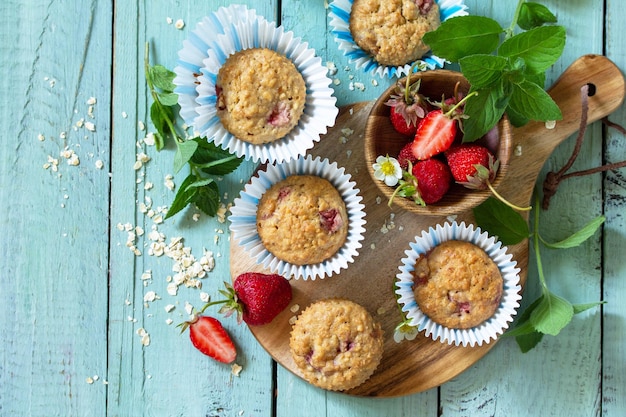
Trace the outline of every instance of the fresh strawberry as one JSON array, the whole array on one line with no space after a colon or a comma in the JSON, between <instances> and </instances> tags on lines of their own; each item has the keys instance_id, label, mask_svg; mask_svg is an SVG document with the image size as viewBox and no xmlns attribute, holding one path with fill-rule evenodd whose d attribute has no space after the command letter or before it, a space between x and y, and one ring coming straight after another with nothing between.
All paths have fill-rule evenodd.
<instances>
[{"instance_id":1,"label":"fresh strawberry","mask_svg":"<svg viewBox=\"0 0 626 417\"><path fill-rule=\"evenodd\" d=\"M494 180L498 169L499 163L494 157L490 150L483 146L476 144L462 144L451 148L445 153L454 180L465 187L473 189L484 189L488 188L488 184Z\"/></svg>"},{"instance_id":2,"label":"fresh strawberry","mask_svg":"<svg viewBox=\"0 0 626 417\"><path fill-rule=\"evenodd\" d=\"M452 180L452 176L450 170L446 164L438 159L431 158L417 162L413 167L412 172L417 181L417 187L421 198L425 204L432 204L441 200L448 191Z\"/></svg>"},{"instance_id":3,"label":"fresh strawberry","mask_svg":"<svg viewBox=\"0 0 626 417\"><path fill-rule=\"evenodd\" d=\"M230 337L220 322L216 319L212 317L199 315L192 320L182 324L183 330L189 328L190 339L194 347L204 354L222 363L232 363L235 359L237 354L235 346Z\"/></svg>"},{"instance_id":4,"label":"fresh strawberry","mask_svg":"<svg viewBox=\"0 0 626 417\"><path fill-rule=\"evenodd\" d=\"M403 135L410 136L414 136L417 128L418 121L426 115L429 109L429 104L427 100L419 91L421 79L410 85L410 76L406 76L404 84L398 82L395 89L395 94L391 95L389 100L385 104L391 107L390 116L391 123L396 131ZM409 74L413 73L413 68L410 69Z\"/></svg>"},{"instance_id":5,"label":"fresh strawberry","mask_svg":"<svg viewBox=\"0 0 626 417\"><path fill-rule=\"evenodd\" d=\"M413 141L412 148L414 156L419 160L425 160L445 151L452 146L459 128L458 124L465 116L461 110L464 106L465 101L474 94L466 95L461 101L455 101L451 107L445 100L435 105L440 109L431 111L420 121Z\"/></svg>"},{"instance_id":6,"label":"fresh strawberry","mask_svg":"<svg viewBox=\"0 0 626 417\"><path fill-rule=\"evenodd\" d=\"M236 297L235 299L236 303L228 303L222 310L228 312L228 310L234 308L247 324L252 325L263 325L271 322L279 313L285 309L290 302L292 297L292 289L289 281L285 278L277 274L266 274L250 272L239 275L234 281L232 288Z\"/></svg>"},{"instance_id":7,"label":"fresh strawberry","mask_svg":"<svg viewBox=\"0 0 626 417\"><path fill-rule=\"evenodd\" d=\"M417 130L417 122L410 119L407 119L405 115L397 111L397 107L392 107L390 113L390 119L393 126L396 131L401 134L407 136L414 136Z\"/></svg>"},{"instance_id":8,"label":"fresh strawberry","mask_svg":"<svg viewBox=\"0 0 626 417\"><path fill-rule=\"evenodd\" d=\"M401 150L398 155L397 159L400 165L403 170L407 170L409 163L414 164L418 161L413 154L412 143L407 143Z\"/></svg>"}]
</instances>

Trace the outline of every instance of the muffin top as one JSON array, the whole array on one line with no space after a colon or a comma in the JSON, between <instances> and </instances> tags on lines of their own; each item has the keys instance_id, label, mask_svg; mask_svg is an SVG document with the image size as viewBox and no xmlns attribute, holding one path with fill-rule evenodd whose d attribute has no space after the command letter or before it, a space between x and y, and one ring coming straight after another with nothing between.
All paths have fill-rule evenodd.
<instances>
[{"instance_id":1,"label":"muffin top","mask_svg":"<svg viewBox=\"0 0 626 417\"><path fill-rule=\"evenodd\" d=\"M307 381L321 388L332 390L346 390L356 387L368 379L376 369L382 357L383 351L383 334L380 324L375 321L365 308L355 302L344 299L327 299L313 303L302 312L295 323L290 336L290 348L293 359Z\"/></svg>"},{"instance_id":2,"label":"muffin top","mask_svg":"<svg viewBox=\"0 0 626 417\"><path fill-rule=\"evenodd\" d=\"M429 253L418 258L413 272L415 299L421 311L433 321L448 328L467 329L478 325L492 317L499 305L503 290L503 279L497 264L479 247L467 241L450 240L442 243L432 249Z\"/></svg>"},{"instance_id":3,"label":"muffin top","mask_svg":"<svg viewBox=\"0 0 626 417\"><path fill-rule=\"evenodd\" d=\"M286 262L297 265L303 265L319 263L333 256L345 243L348 231L348 218L345 203L338 191L328 180L314 175L292 175L270 187L262 196L259 202L256 218L258 234L265 248L276 257Z\"/></svg>"},{"instance_id":4,"label":"muffin top","mask_svg":"<svg viewBox=\"0 0 626 417\"><path fill-rule=\"evenodd\" d=\"M306 86L302 75L290 59L275 51L265 48L253 48L236 52L227 58L217 75L216 85L217 103L216 101L217 114L224 128L240 140L254 144L264 144L283 138L296 126L304 110L306 98Z\"/></svg>"},{"instance_id":5,"label":"muffin top","mask_svg":"<svg viewBox=\"0 0 626 417\"><path fill-rule=\"evenodd\" d=\"M434 0L423 0L419 1L411 0L354 0L350 14L349 25L352 36L357 45L372 56L377 62L383 65L396 66L407 64L420 58L429 51L429 47L421 40L425 33L436 29L440 24L439 8Z\"/></svg>"}]
</instances>

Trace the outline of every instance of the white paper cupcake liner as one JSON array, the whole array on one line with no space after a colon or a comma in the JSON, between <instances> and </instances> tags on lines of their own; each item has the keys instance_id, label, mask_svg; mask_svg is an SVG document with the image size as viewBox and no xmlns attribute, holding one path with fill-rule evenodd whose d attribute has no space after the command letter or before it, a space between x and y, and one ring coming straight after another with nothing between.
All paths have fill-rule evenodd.
<instances>
[{"instance_id":1,"label":"white paper cupcake liner","mask_svg":"<svg viewBox=\"0 0 626 417\"><path fill-rule=\"evenodd\" d=\"M425 336L430 337L434 340L438 339L443 343L467 346L481 345L495 339L506 330L516 314L521 299L519 269L511 254L507 254L507 248L479 228L472 225L454 222L443 224L422 232L421 236L416 236L415 241L410 243L410 249L405 251L406 257L402 259L402 264L396 278L398 301L407 318L412 320L412 324L418 327L418 332L425 331ZM468 329L455 329L447 328L433 321L420 310L414 296L413 287L414 283L412 273L417 259L441 243L450 240L462 240L470 242L482 248L498 266L503 278L503 292L500 304L493 316L476 327Z\"/></svg>"},{"instance_id":2,"label":"white paper cupcake liner","mask_svg":"<svg viewBox=\"0 0 626 417\"><path fill-rule=\"evenodd\" d=\"M322 59L316 56L314 49L290 32L262 18L232 22L217 38L208 51L208 56L203 61L197 89L196 108L197 116L194 121L194 127L201 135L211 140L217 145L237 155L258 162L281 162L296 158L305 154L335 122L338 112L330 78L327 75L328 69L322 65ZM215 84L219 70L229 55L248 48L269 48L285 56L292 61L303 77L306 85L307 93L304 111L296 127L282 139L261 145L252 144L238 139L224 128L217 115Z\"/></svg>"},{"instance_id":3,"label":"white paper cupcake liner","mask_svg":"<svg viewBox=\"0 0 626 417\"><path fill-rule=\"evenodd\" d=\"M335 41L339 44L339 48L349 60L358 69L362 69L367 73L376 74L382 78L387 77L391 78L396 77L400 77L409 73L413 62L407 64L402 66L388 66L382 65L375 61L372 56L360 48L354 41L349 26L349 21L353 0L334 0L330 5L330 24L332 28L331 33L335 36ZM463 0L435 0L440 8L440 18L442 22L451 18L468 14L466 6ZM421 71L434 69L443 67L445 61L429 52L418 61L417 69Z\"/></svg>"},{"instance_id":4,"label":"white paper cupcake liner","mask_svg":"<svg viewBox=\"0 0 626 417\"><path fill-rule=\"evenodd\" d=\"M330 163L328 159L321 160L319 156L314 159L309 155L284 163L270 165L263 171L258 171L258 176L252 177L238 198L234 200L229 218L231 222L230 229L234 238L256 262L276 273L286 277L309 279L323 278L338 273L352 263L362 245L365 231L365 214L361 196L355 182L351 180L351 175L346 173L344 168L339 168L335 162ZM321 263L308 265L294 265L278 259L264 247L257 232L256 219L258 203L264 193L273 185L292 175L314 175L327 179L339 192L345 202L348 218L348 235L344 244L335 255Z\"/></svg>"},{"instance_id":5,"label":"white paper cupcake liner","mask_svg":"<svg viewBox=\"0 0 626 417\"><path fill-rule=\"evenodd\" d=\"M187 125L193 126L198 113L196 109L199 105L196 101L198 94L196 90L204 59L208 58L208 50L217 47L216 41L219 34L225 33L226 29L236 22L250 22L257 19L262 20L262 16L257 16L256 11L243 5L231 5L227 7L222 7L206 16L199 22L194 30L189 33L188 38L183 43L183 47L178 53L178 60L177 65L174 69L176 76L173 81L176 86L175 91L178 95L178 102L180 106L180 115Z\"/></svg>"}]
</instances>

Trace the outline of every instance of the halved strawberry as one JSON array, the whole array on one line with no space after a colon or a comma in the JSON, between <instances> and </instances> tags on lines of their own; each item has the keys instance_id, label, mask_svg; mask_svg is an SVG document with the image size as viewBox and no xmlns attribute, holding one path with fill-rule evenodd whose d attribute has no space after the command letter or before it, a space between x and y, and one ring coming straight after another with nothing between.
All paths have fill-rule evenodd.
<instances>
[{"instance_id":1,"label":"halved strawberry","mask_svg":"<svg viewBox=\"0 0 626 417\"><path fill-rule=\"evenodd\" d=\"M433 104L440 108L439 109L431 111L421 120L418 126L413 143L412 148L414 156L419 160L425 160L445 151L450 148L454 141L458 131L460 121L466 117L462 111L465 101L470 97L476 94L472 93L455 102L452 106L446 103L445 98L442 102Z\"/></svg>"},{"instance_id":2,"label":"halved strawberry","mask_svg":"<svg viewBox=\"0 0 626 417\"><path fill-rule=\"evenodd\" d=\"M420 121L411 149L415 158L419 160L425 160L445 151L453 144L457 131L457 121L453 118L448 117L441 109L437 109L428 113L425 118Z\"/></svg>"},{"instance_id":3,"label":"halved strawberry","mask_svg":"<svg viewBox=\"0 0 626 417\"><path fill-rule=\"evenodd\" d=\"M183 331L188 327L190 331L190 339L193 345L202 353L222 363L232 363L235 359L237 354L234 344L226 331L218 320L212 317L206 316L197 316L194 320L183 324Z\"/></svg>"}]
</instances>

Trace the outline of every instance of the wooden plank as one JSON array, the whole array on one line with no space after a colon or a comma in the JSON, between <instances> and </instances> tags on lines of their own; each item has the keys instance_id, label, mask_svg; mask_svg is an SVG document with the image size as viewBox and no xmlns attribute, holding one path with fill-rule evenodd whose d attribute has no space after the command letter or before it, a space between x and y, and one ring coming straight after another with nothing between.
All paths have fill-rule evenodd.
<instances>
[{"instance_id":1,"label":"wooden plank","mask_svg":"<svg viewBox=\"0 0 626 417\"><path fill-rule=\"evenodd\" d=\"M626 248L626 218L624 217L626 197L626 170L623 168L619 170L605 173L603 183L604 213L607 219L604 229L603 252L603 292L602 297L608 303L603 306L602 349L602 393L601 404L603 416L622 415L626 409L626 363L624 349L626 342L626 307L623 301L623 296L626 292L626 267L623 258ZM626 45L619 22L623 21L626 12L617 1L607 2L606 19L606 54L622 69L626 68ZM605 163L613 163L626 160L626 137L615 129L608 129L604 141L605 146L604 157ZM622 109L610 116L610 120L626 127L626 109Z\"/></svg>"},{"instance_id":2,"label":"wooden plank","mask_svg":"<svg viewBox=\"0 0 626 417\"><path fill-rule=\"evenodd\" d=\"M575 319L557 338L546 337L534 351L523 355L513 340L505 340L473 368L441 388L442 410L446 416L534 415L539 412L543 415L561 415L584 416L597 414L599 405L597 396L600 389L600 338L601 330L600 315L596 312ZM599 234L580 247L559 254L546 250L542 251L545 273L551 290L574 302L597 301L600 297L600 257ZM576 230L601 212L600 178L596 176L564 183L552 203L552 208L541 214L540 231L547 240L557 240ZM568 28L568 39L563 56L550 73L547 85L551 84L568 65L582 53L602 53L602 2L576 7L558 1L547 6L558 13L559 23ZM597 123L590 128L577 167L589 167L601 161L601 130ZM539 176L539 184L549 170L560 168L570 155L574 141L571 137L559 147L549 159ZM505 5L501 2L490 2L491 6L481 4L481 14L494 17L508 27L515 1ZM536 270L530 267L523 308L539 295ZM572 29L583 20L588 28L584 34ZM474 1L467 1L467 5L479 5ZM532 255L530 265L536 263Z\"/></svg>"},{"instance_id":3,"label":"wooden plank","mask_svg":"<svg viewBox=\"0 0 626 417\"><path fill-rule=\"evenodd\" d=\"M272 360L255 341L245 325L238 326L234 318L221 320L238 346L239 354L236 362L243 367L240 376L232 376L230 366L217 363L196 351L188 340L175 326L188 318L185 308L187 301L197 308L202 306L201 293L205 292L215 299L219 298L217 291L229 278L228 225L203 215L195 222L196 209L186 210L161 224L140 211L139 204L151 198L153 209L171 204L175 193L164 186L166 176L173 173L173 145L159 153L151 146L135 144L154 128L148 122L148 107L143 66L145 41L151 43L153 61L174 69L183 42L204 16L230 1L213 1L201 7L187 2L152 1L148 2L115 2L115 31L113 156L111 255L110 352L109 415L230 415L266 413L273 408ZM203 249L212 251L215 267L202 281L202 289L180 287L175 297L167 293L168 277L173 275L174 261L166 256L149 256L149 233L154 227L164 234L167 242L176 237L183 237L185 245L198 260L203 254ZM245 162L238 171L220 183L226 205L236 196L243 184L234 178L248 178L254 165ZM137 239L137 246L142 252L141 256L134 256L126 245L126 233L116 229L118 223L142 226L146 235ZM278 6L272 1L253 4L259 13L272 17ZM138 152L144 152L152 159L137 171L132 169ZM150 334L150 346L143 346L137 332L141 327ZM151 302L144 302L144 296L152 290L161 298ZM172 178L179 185L188 172L182 171ZM181 31L176 28L175 23L179 18L186 24ZM141 276L149 271L153 278L143 281ZM213 307L206 314L217 315L218 307ZM169 313L164 309L169 303L176 308ZM145 131L137 127L142 121L148 126ZM146 182L153 182L153 188L145 190Z\"/></svg>"},{"instance_id":4,"label":"wooden plank","mask_svg":"<svg viewBox=\"0 0 626 417\"><path fill-rule=\"evenodd\" d=\"M106 372L107 247L107 229L109 180L106 169L97 169L94 162L101 160L108 165L110 67L111 61L110 3L87 1L28 2L8 1L0 4L1 26L0 45L3 62L1 69L0 125L3 133L3 144L0 148L0 254L0 340L0 415L69 415L106 416L106 387L103 383ZM66 149L75 153L81 164L72 166L61 154ZM49 156L58 160L57 170L43 168ZM95 124L95 133L77 125L81 119ZM87 103L91 96L97 99L91 112ZM92 384L86 383L87 377L101 377ZM97 44L103 53L95 53Z\"/></svg>"}]
</instances>

